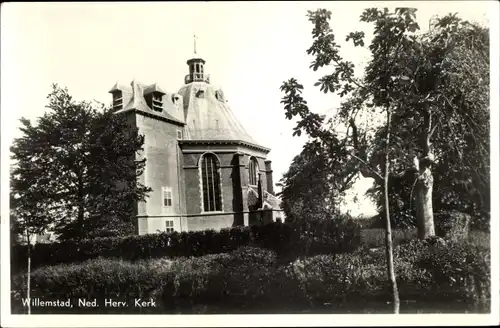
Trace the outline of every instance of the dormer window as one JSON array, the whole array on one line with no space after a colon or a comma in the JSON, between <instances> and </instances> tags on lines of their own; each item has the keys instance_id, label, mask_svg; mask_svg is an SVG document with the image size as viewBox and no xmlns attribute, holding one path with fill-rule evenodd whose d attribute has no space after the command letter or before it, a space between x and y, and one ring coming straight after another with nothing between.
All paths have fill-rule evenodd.
<instances>
[{"instance_id":1,"label":"dormer window","mask_svg":"<svg viewBox=\"0 0 500 328\"><path fill-rule=\"evenodd\" d=\"M163 97L165 94L157 85L156 83L145 88L144 93L144 97L148 106L153 110L156 111L161 112L163 109Z\"/></svg>"},{"instance_id":2,"label":"dormer window","mask_svg":"<svg viewBox=\"0 0 500 328\"><path fill-rule=\"evenodd\" d=\"M160 94L156 93L154 93L153 96L153 101L161 102L162 100L162 96Z\"/></svg>"},{"instance_id":3,"label":"dormer window","mask_svg":"<svg viewBox=\"0 0 500 328\"><path fill-rule=\"evenodd\" d=\"M112 94L113 98L113 109L115 110L119 110L123 108L123 102L122 91L118 90L114 90Z\"/></svg>"},{"instance_id":4,"label":"dormer window","mask_svg":"<svg viewBox=\"0 0 500 328\"><path fill-rule=\"evenodd\" d=\"M162 111L163 107L162 100L162 94L158 92L154 92L152 95L152 109L156 111Z\"/></svg>"},{"instance_id":5,"label":"dormer window","mask_svg":"<svg viewBox=\"0 0 500 328\"><path fill-rule=\"evenodd\" d=\"M224 95L222 90L217 90L216 89L215 94L216 99L222 102L224 102Z\"/></svg>"},{"instance_id":6,"label":"dormer window","mask_svg":"<svg viewBox=\"0 0 500 328\"><path fill-rule=\"evenodd\" d=\"M199 98L205 98L204 95L205 94L204 90L198 90L196 93L196 97Z\"/></svg>"}]
</instances>

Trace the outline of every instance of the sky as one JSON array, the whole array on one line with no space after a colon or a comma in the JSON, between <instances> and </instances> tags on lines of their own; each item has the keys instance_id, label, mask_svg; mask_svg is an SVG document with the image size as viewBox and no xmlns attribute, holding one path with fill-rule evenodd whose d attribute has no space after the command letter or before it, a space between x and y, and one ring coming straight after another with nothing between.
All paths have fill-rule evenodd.
<instances>
[{"instance_id":1,"label":"sky","mask_svg":"<svg viewBox=\"0 0 500 328\"><path fill-rule=\"evenodd\" d=\"M491 10L491 2L481 1L465 2L365 2L217 2L139 3L135 2L113 3L2 3L1 95L2 149L8 147L13 138L20 136L18 119L23 116L32 119L43 115L52 83L66 87L76 100L96 100L109 104L112 98L108 92L117 80L128 84L133 78L146 84L155 82L168 92L178 92L188 71L186 60L193 56L193 34L197 34L197 53L206 60L205 72L210 74L212 84L222 88L229 105L246 130L262 145L271 148L268 158L273 161L274 181L278 182L296 155L300 153L306 137L293 137L292 132L295 122L286 120L280 101L283 95L279 89L283 81L295 76L305 87L304 96L312 111L334 115L340 99L332 94L325 95L312 85L322 75L308 68L312 58L305 53L312 42L311 33L312 25L306 18L307 10L325 8L332 11L331 25L341 44L350 31L363 30L370 36L370 26L358 21L364 8L405 6L417 8L417 21L425 31L432 16L456 12L463 18L487 24ZM346 46L341 53L361 68L368 59L369 51ZM374 213L374 207L366 201L353 204L351 197L347 207L353 215ZM355 194L362 195L371 184L371 179L362 179L355 185Z\"/></svg>"}]
</instances>

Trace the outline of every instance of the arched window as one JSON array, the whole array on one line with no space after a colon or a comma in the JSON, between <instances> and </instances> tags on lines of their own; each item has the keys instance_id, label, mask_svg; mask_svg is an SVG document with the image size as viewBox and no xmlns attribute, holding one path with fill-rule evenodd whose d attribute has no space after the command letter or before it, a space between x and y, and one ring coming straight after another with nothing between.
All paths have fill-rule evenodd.
<instances>
[{"instance_id":1,"label":"arched window","mask_svg":"<svg viewBox=\"0 0 500 328\"><path fill-rule=\"evenodd\" d=\"M220 183L219 168L219 164L217 158L214 154L205 154L202 158L200 165L201 165L201 178L203 197L203 208L205 212L218 211L222 211L221 200Z\"/></svg>"},{"instance_id":2,"label":"arched window","mask_svg":"<svg viewBox=\"0 0 500 328\"><path fill-rule=\"evenodd\" d=\"M257 160L253 157L251 157L249 163L249 184L251 185L255 185L255 187L258 183L259 171L258 163Z\"/></svg>"}]
</instances>

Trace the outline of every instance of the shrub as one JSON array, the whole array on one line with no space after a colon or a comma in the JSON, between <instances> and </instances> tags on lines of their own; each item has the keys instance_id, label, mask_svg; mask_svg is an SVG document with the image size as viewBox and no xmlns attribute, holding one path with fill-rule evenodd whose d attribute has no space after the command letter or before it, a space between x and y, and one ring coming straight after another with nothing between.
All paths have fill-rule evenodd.
<instances>
[{"instance_id":1,"label":"shrub","mask_svg":"<svg viewBox=\"0 0 500 328\"><path fill-rule=\"evenodd\" d=\"M228 253L214 254L197 257L180 257L175 260L160 258L131 262L115 259L98 258L77 264L63 264L35 269L32 273L32 296L48 299L86 298L90 300L97 298L100 303L106 298L131 300L137 297L155 298L159 308L150 310L165 313L256 313L288 311L299 311L309 308L324 308L327 303L337 305L351 302L390 301L391 295L387 277L385 253L383 249L370 250L358 249L351 253L346 253L301 257L285 264L278 261L276 253L272 250L246 246ZM459 244L436 238L422 241L416 240L395 247L395 266L401 300L440 301L472 300L489 297L489 253L486 249L467 244ZM18 294L12 303L19 305L19 298L24 296L26 285L26 275L17 275L12 281L12 290ZM130 307L122 313L131 313Z\"/></svg>"},{"instance_id":2,"label":"shrub","mask_svg":"<svg viewBox=\"0 0 500 328\"><path fill-rule=\"evenodd\" d=\"M274 274L276 261L276 253L272 251L253 247L243 247L232 253L227 257L218 258L215 263L219 268L218 275L211 277L210 285L222 291L224 302L228 302L238 309L255 308L263 301L267 293L267 285L270 280L274 278Z\"/></svg>"},{"instance_id":3,"label":"shrub","mask_svg":"<svg viewBox=\"0 0 500 328\"><path fill-rule=\"evenodd\" d=\"M210 230L191 232L178 232L128 236L129 237L105 237L79 241L67 241L48 244L38 244L33 248L31 259L33 268L45 265L80 262L98 257L115 258L131 261L150 258L169 257L187 257L230 252L244 246L256 246L274 251L282 259L293 259L297 256L349 252L357 248L360 243L360 225L352 219L340 217L336 219L322 221L304 230L297 227L277 222L260 226L227 228L219 231ZM14 273L26 269L27 247L22 245L17 245L12 248L12 268Z\"/></svg>"},{"instance_id":4,"label":"shrub","mask_svg":"<svg viewBox=\"0 0 500 328\"><path fill-rule=\"evenodd\" d=\"M479 211L473 215L471 219L471 228L475 230L478 230L489 233L490 231L490 225L491 217L489 212L485 211Z\"/></svg>"},{"instance_id":5,"label":"shrub","mask_svg":"<svg viewBox=\"0 0 500 328\"><path fill-rule=\"evenodd\" d=\"M471 299L477 301L483 301L490 298L490 254L489 250L482 247L478 247L470 244L457 243L449 241L442 243L438 243L428 246L428 250L415 262L418 267L427 271L431 277L433 292L445 298L454 298Z\"/></svg>"},{"instance_id":6,"label":"shrub","mask_svg":"<svg viewBox=\"0 0 500 328\"><path fill-rule=\"evenodd\" d=\"M229 254L214 254L201 257L184 258L180 258L172 263L168 276L169 278L153 293L159 296L159 299L164 309L181 312L198 304L217 304L223 295L221 290L211 285L214 277L220 276L221 267L216 265L218 259L229 257Z\"/></svg>"},{"instance_id":7,"label":"shrub","mask_svg":"<svg viewBox=\"0 0 500 328\"><path fill-rule=\"evenodd\" d=\"M480 230L473 230L469 233L467 242L475 246L477 246L485 249L489 249L491 246L490 241L491 243L491 236L489 232L487 232Z\"/></svg>"},{"instance_id":8,"label":"shrub","mask_svg":"<svg viewBox=\"0 0 500 328\"><path fill-rule=\"evenodd\" d=\"M61 263L67 263L80 262L98 257L115 258L133 261L146 258L203 256L203 255L229 252L246 245L254 244L281 251L288 249L287 245L290 241L289 228L282 223L272 223L272 224L255 228L245 227L236 227L228 229L223 229L218 232L211 230L192 232L184 232L162 233L121 237L105 237L79 241L67 241L48 244L37 244L32 250L31 260L33 269L42 265L53 265ZM27 245L16 245L11 249L12 269L14 273L25 269L27 264Z\"/></svg>"},{"instance_id":9,"label":"shrub","mask_svg":"<svg viewBox=\"0 0 500 328\"><path fill-rule=\"evenodd\" d=\"M377 228L369 228L360 230L360 236L361 244L365 247L372 248L381 247L385 247L385 239L386 233L385 229ZM398 245L405 242L416 238L416 228L403 230L399 229L392 229L392 237L393 245Z\"/></svg>"},{"instance_id":10,"label":"shrub","mask_svg":"<svg viewBox=\"0 0 500 328\"><path fill-rule=\"evenodd\" d=\"M429 243L418 239L414 239L412 240L403 240L402 243L394 248L394 259L395 271L398 283L398 287L400 292L400 298L404 300L428 300L428 293L431 283L431 276L424 270L416 265L417 261L428 251Z\"/></svg>"},{"instance_id":11,"label":"shrub","mask_svg":"<svg viewBox=\"0 0 500 328\"><path fill-rule=\"evenodd\" d=\"M213 307L220 307L227 311L243 310L268 304L264 302L268 293L267 286L275 273L276 254L272 251L253 247L242 247L235 251L227 254L217 254L194 258L179 259L172 264L171 269L172 279L168 280L161 291L162 304L167 308L171 308L179 312L209 304Z\"/></svg>"},{"instance_id":12,"label":"shrub","mask_svg":"<svg viewBox=\"0 0 500 328\"><path fill-rule=\"evenodd\" d=\"M406 287L401 289L409 294L405 296L413 299L417 298L450 300L461 299L466 300L483 301L489 298L490 274L490 256L489 249L469 243L461 243L445 240L439 237L432 237L425 240L414 240L401 245L395 248L395 263L398 278Z\"/></svg>"},{"instance_id":13,"label":"shrub","mask_svg":"<svg viewBox=\"0 0 500 328\"><path fill-rule=\"evenodd\" d=\"M33 271L31 275L31 298L39 298L52 300L56 299L63 300L71 299L75 305L78 299L86 299L91 301L95 298L103 310L105 298L111 298L133 304L133 299L137 297L148 297L153 290L161 283L164 273L163 267L153 266L149 263L132 263L125 261L100 258L77 264L62 264L55 266L46 266ZM26 275L17 275L12 283L12 289L16 292L15 303L20 304L20 298L26 297Z\"/></svg>"},{"instance_id":14,"label":"shrub","mask_svg":"<svg viewBox=\"0 0 500 328\"><path fill-rule=\"evenodd\" d=\"M442 211L435 214L435 219L436 233L438 236L456 241L462 241L467 239L470 226L472 220L469 214L456 211Z\"/></svg>"},{"instance_id":15,"label":"shrub","mask_svg":"<svg viewBox=\"0 0 500 328\"><path fill-rule=\"evenodd\" d=\"M361 226L359 222L348 216L341 215L335 218L309 222L303 226L295 225L291 227L295 237L293 248L296 255L313 255L352 252L360 246L360 234Z\"/></svg>"},{"instance_id":16,"label":"shrub","mask_svg":"<svg viewBox=\"0 0 500 328\"><path fill-rule=\"evenodd\" d=\"M312 304L336 303L359 298L358 297L375 299L380 298L384 293L384 289L386 286L384 265L379 261L375 261L365 258L371 256L365 253L358 252L350 254L322 255L296 260L287 267L286 274L287 280L296 283L301 289L304 297Z\"/></svg>"},{"instance_id":17,"label":"shrub","mask_svg":"<svg viewBox=\"0 0 500 328\"><path fill-rule=\"evenodd\" d=\"M296 250L294 246L298 239L298 232L292 226L276 222L260 226L252 226L251 228L253 239L253 244L259 247L275 251L280 256L284 257L296 253Z\"/></svg>"}]
</instances>

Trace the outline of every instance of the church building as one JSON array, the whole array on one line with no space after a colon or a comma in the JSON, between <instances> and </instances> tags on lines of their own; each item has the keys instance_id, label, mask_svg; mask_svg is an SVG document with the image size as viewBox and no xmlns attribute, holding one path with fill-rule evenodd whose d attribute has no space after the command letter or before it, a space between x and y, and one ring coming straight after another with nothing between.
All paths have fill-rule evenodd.
<instances>
[{"instance_id":1,"label":"church building","mask_svg":"<svg viewBox=\"0 0 500 328\"><path fill-rule=\"evenodd\" d=\"M223 228L241 225L261 224L284 219L279 202L274 193L271 161L266 158L270 149L259 144L249 135L230 109L222 91L210 84L210 78L204 71L205 60L197 56L187 61L189 72L185 77L184 84L177 93L162 90L157 84L145 85L133 81L128 85L117 84L109 91L113 98L113 108L117 115L126 115L131 125L137 128L145 138L144 151L136 156L146 158L146 167L139 179L141 183L153 189L146 201L137 203L136 211L138 234L178 231L192 231Z\"/></svg>"}]
</instances>

